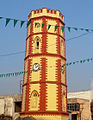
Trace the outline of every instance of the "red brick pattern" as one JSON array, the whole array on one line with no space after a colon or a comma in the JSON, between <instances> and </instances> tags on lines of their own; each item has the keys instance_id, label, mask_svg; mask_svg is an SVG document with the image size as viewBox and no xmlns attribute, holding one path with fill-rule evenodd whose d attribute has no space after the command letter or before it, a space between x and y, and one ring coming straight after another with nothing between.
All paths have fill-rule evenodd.
<instances>
[{"instance_id":1,"label":"red brick pattern","mask_svg":"<svg viewBox=\"0 0 93 120\"><path fill-rule=\"evenodd\" d=\"M46 81L45 83L46 79L46 58L42 58L41 61L41 70L42 68L40 75L41 73L40 82L41 82L40 87L40 102L39 111L46 111Z\"/></svg>"},{"instance_id":2,"label":"red brick pattern","mask_svg":"<svg viewBox=\"0 0 93 120\"><path fill-rule=\"evenodd\" d=\"M33 34L33 20L31 20L31 24L30 35L29 48L29 55L33 54L32 53L32 39L33 41L31 34Z\"/></svg>"},{"instance_id":3,"label":"red brick pattern","mask_svg":"<svg viewBox=\"0 0 93 120\"><path fill-rule=\"evenodd\" d=\"M56 43L57 41L57 54L60 55L60 38L59 34L60 30L59 32L59 26L57 29L57 35L58 33L57 39ZM58 27L59 25L59 21L57 19L57 25Z\"/></svg>"},{"instance_id":4,"label":"red brick pattern","mask_svg":"<svg viewBox=\"0 0 93 120\"><path fill-rule=\"evenodd\" d=\"M61 63L61 59L58 59L56 62L57 70L56 68L56 73L57 85L58 85L57 90L58 88L57 93L57 105L58 103L57 108L58 108L58 112L61 112L62 110L62 92L61 88L62 90L61 85L61 66L60 68Z\"/></svg>"},{"instance_id":5,"label":"red brick pattern","mask_svg":"<svg viewBox=\"0 0 93 120\"><path fill-rule=\"evenodd\" d=\"M28 74L27 78L26 91L26 101L25 106L26 104L25 109L27 112L29 109L29 77L31 73L30 72L30 68L32 59L31 61L31 58L28 62L28 73L25 74Z\"/></svg>"},{"instance_id":6,"label":"red brick pattern","mask_svg":"<svg viewBox=\"0 0 93 120\"><path fill-rule=\"evenodd\" d=\"M46 34L42 34L42 51L41 49L42 53L46 53L46 43L47 35ZM42 32L46 32L47 31L46 22L46 18L44 16L42 19L43 22L41 23L45 25L44 26L42 29Z\"/></svg>"}]
</instances>

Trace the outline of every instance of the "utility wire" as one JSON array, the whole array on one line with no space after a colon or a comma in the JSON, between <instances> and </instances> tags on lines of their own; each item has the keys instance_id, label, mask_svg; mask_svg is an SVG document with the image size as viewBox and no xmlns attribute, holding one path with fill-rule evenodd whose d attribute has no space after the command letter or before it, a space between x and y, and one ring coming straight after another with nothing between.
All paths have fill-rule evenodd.
<instances>
[{"instance_id":1,"label":"utility wire","mask_svg":"<svg viewBox=\"0 0 93 120\"><path fill-rule=\"evenodd\" d=\"M0 55L0 57L10 56L15 55L22 54L26 52L24 51L19 51L21 52L17 52L6 54L4 54ZM65 40L67 42L72 40L75 39L82 37L89 34L90 33L93 33L93 32L88 32L88 33L84 33L78 36L73 37ZM55 45L57 43L54 43L48 46L49 47ZM35 50L34 48L33 50Z\"/></svg>"},{"instance_id":2,"label":"utility wire","mask_svg":"<svg viewBox=\"0 0 93 120\"><path fill-rule=\"evenodd\" d=\"M73 37L66 40L66 41L70 41L74 39L76 39L80 37L84 36L90 33L93 33L93 32L87 32L89 33L84 33L78 36Z\"/></svg>"},{"instance_id":3,"label":"utility wire","mask_svg":"<svg viewBox=\"0 0 93 120\"><path fill-rule=\"evenodd\" d=\"M17 52L6 54L4 54L0 55L1 57L6 56L8 56L20 54L24 53L26 51L19 51L21 52Z\"/></svg>"}]
</instances>

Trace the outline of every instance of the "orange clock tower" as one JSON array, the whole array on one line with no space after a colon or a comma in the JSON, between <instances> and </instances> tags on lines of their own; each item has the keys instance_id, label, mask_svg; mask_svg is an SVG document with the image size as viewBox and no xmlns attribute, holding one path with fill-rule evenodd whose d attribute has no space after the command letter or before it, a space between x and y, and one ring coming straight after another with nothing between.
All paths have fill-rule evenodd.
<instances>
[{"instance_id":1,"label":"orange clock tower","mask_svg":"<svg viewBox=\"0 0 93 120\"><path fill-rule=\"evenodd\" d=\"M24 71L28 71L28 72L24 74L23 90L22 97L22 104L21 117L25 117L30 116L34 117L37 120L68 120L67 105L67 94L66 73L66 69L65 65L63 70L60 66L66 63L65 52L65 43L64 32L62 32L62 30L61 26L64 26L64 16L57 10L52 10L44 8L34 11L32 11L29 15L28 20L32 23L28 26L27 30L26 49L25 60Z\"/></svg>"}]
</instances>

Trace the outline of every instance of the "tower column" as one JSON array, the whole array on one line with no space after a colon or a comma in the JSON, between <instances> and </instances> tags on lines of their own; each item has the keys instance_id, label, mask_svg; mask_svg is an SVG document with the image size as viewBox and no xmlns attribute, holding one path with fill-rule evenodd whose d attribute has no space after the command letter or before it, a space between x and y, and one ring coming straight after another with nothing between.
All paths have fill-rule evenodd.
<instances>
[{"instance_id":1,"label":"tower column","mask_svg":"<svg viewBox=\"0 0 93 120\"><path fill-rule=\"evenodd\" d=\"M38 111L45 112L46 110L46 67L47 69L46 62L46 58L42 58L41 61L41 72L40 85L40 110Z\"/></svg>"},{"instance_id":2,"label":"tower column","mask_svg":"<svg viewBox=\"0 0 93 120\"><path fill-rule=\"evenodd\" d=\"M28 71L24 75L23 91L22 96L22 108L21 117L25 117L30 116L34 117L37 120L68 120L67 105L67 95L66 74L66 65L62 71L62 65L66 63L65 52L65 42L64 33L61 28L64 24L64 16L58 10L54 10L43 8L41 11L41 9L34 11L33 11L29 14L28 21L31 20L31 24L28 26L27 31L26 48L26 52L24 61L25 63L24 67L24 71Z\"/></svg>"}]
</instances>

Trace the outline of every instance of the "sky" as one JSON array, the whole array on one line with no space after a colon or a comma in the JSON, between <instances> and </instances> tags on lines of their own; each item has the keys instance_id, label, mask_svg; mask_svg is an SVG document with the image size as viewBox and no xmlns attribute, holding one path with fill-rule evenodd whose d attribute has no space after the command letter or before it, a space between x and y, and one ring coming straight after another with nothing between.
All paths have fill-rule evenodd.
<instances>
[{"instance_id":1,"label":"sky","mask_svg":"<svg viewBox=\"0 0 93 120\"><path fill-rule=\"evenodd\" d=\"M66 26L74 27L79 28L84 28L93 29L93 0L76 0L78 1L72 0L23 0L0 0L0 16L6 18L11 18L16 19L23 20L27 21L29 13L33 10L44 8L48 8L56 10L60 10L60 11L64 16L65 20L64 21ZM26 25L25 23L21 29L19 21L15 27L13 27L13 21L10 21L8 25L5 28L5 19L1 19L3 20L0 20L0 74L5 73L21 71L25 70L24 69L24 62L25 54L26 38L27 32ZM93 52L92 54L93 48L93 32L89 33L89 32L79 30L77 31L71 29L70 33L66 28L65 30L65 37L66 57L67 63L83 59L85 59L93 57ZM93 61L90 62L80 63L73 65L67 66L67 80L68 92L84 91L92 89L91 88L91 81L93 81ZM23 79L23 75L16 77L14 77L0 78L0 95L13 94L19 94L20 92L20 83ZM13 53L17 53L15 52L22 52L21 54L13 55L7 55ZM87 34L80 37L76 36L79 36L83 34ZM7 56L4 56L2 55L6 55ZM74 38L74 37L76 37L78 38Z\"/></svg>"}]
</instances>

